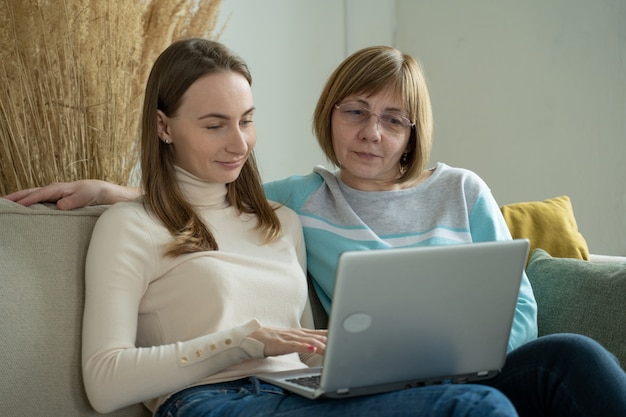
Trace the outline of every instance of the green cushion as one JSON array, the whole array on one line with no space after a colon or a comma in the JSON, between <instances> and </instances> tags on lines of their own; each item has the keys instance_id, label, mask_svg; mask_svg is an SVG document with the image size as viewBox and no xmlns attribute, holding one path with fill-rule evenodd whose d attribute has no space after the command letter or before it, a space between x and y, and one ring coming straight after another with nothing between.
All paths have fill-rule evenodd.
<instances>
[{"instance_id":1,"label":"green cushion","mask_svg":"<svg viewBox=\"0 0 626 417\"><path fill-rule=\"evenodd\" d=\"M626 370L626 263L604 264L569 258L555 258L540 248L533 251L527 270L527 274L535 293L538 306L538 317L539 335L563 332L584 334L595 339L616 355Z\"/></svg>"}]
</instances>

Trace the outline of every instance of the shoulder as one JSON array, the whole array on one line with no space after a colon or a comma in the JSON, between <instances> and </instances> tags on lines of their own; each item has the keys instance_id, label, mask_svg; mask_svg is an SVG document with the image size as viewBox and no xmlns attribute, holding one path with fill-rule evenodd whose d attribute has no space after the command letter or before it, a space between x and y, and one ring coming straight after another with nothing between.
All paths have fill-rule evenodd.
<instances>
[{"instance_id":1,"label":"shoulder","mask_svg":"<svg viewBox=\"0 0 626 417\"><path fill-rule=\"evenodd\" d=\"M432 197L442 205L451 208L455 208L471 215L482 213L492 215L497 206L491 190L483 179L477 174L471 170L463 168L453 167L438 162L432 175L428 180L430 180L427 191Z\"/></svg>"},{"instance_id":2,"label":"shoulder","mask_svg":"<svg viewBox=\"0 0 626 417\"><path fill-rule=\"evenodd\" d=\"M458 185L447 187L451 190L456 190L452 193L459 195L458 200L463 200L471 219L472 223L480 226L473 228L474 240L482 240L486 238L476 238L480 235L488 235L488 240L494 240L494 236L499 236L500 230L493 235L486 233L494 230L490 223L498 223L497 228L502 229L501 214L500 209L490 189L484 180L476 173L468 169L452 167L442 164L438 164L442 169L443 177L448 178L448 183L455 183ZM451 195L449 196L452 201Z\"/></svg>"},{"instance_id":3,"label":"shoulder","mask_svg":"<svg viewBox=\"0 0 626 417\"><path fill-rule=\"evenodd\" d=\"M279 180L272 181L264 184L264 189L268 199L275 202L286 205L296 210L303 202L323 184L324 180L317 172L313 172L307 175L292 176Z\"/></svg>"},{"instance_id":4,"label":"shoulder","mask_svg":"<svg viewBox=\"0 0 626 417\"><path fill-rule=\"evenodd\" d=\"M294 225L298 227L301 227L299 215L295 211L288 207L284 205L280 205L275 211L280 221L282 226L289 226ZM272 203L274 202L269 202Z\"/></svg>"},{"instance_id":5,"label":"shoulder","mask_svg":"<svg viewBox=\"0 0 626 417\"><path fill-rule=\"evenodd\" d=\"M305 175L290 176L286 178L265 183L264 186L266 193L275 193L294 192L304 187L304 188L319 187L323 182L323 178L315 171Z\"/></svg>"},{"instance_id":6,"label":"shoulder","mask_svg":"<svg viewBox=\"0 0 626 417\"><path fill-rule=\"evenodd\" d=\"M283 237L289 239L294 247L298 248L302 245L303 239L303 230L300 218L296 212L289 208L283 205L276 209L276 213L281 225L281 233Z\"/></svg>"},{"instance_id":7,"label":"shoulder","mask_svg":"<svg viewBox=\"0 0 626 417\"><path fill-rule=\"evenodd\" d=\"M132 231L145 231L149 229L153 229L157 223L154 217L147 212L141 201L131 201L129 202L121 202L111 205L98 219L94 233L115 234L119 236L128 234Z\"/></svg>"},{"instance_id":8,"label":"shoulder","mask_svg":"<svg viewBox=\"0 0 626 417\"><path fill-rule=\"evenodd\" d=\"M142 203L138 201L129 201L127 202L121 202L113 204L101 215L99 221L132 221L132 219L148 217L148 215Z\"/></svg>"},{"instance_id":9,"label":"shoulder","mask_svg":"<svg viewBox=\"0 0 626 417\"><path fill-rule=\"evenodd\" d=\"M433 182L440 184L438 185L446 184L453 186L455 185L465 190L478 192L489 191L489 188L485 181L475 172L465 168L453 167L441 162L437 163L432 176Z\"/></svg>"}]
</instances>

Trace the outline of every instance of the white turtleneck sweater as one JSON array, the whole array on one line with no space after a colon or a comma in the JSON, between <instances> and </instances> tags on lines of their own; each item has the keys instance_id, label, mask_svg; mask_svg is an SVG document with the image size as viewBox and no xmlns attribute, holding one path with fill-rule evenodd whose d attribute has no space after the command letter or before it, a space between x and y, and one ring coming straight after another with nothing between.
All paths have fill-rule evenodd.
<instances>
[{"instance_id":1,"label":"white turtleneck sweater","mask_svg":"<svg viewBox=\"0 0 626 417\"><path fill-rule=\"evenodd\" d=\"M284 370L306 366L296 354L265 358L262 343L247 336L261 326L314 328L307 296L306 259L301 226L297 215L285 206L276 211L282 225L282 237L270 244L263 244L255 216L241 215L225 201L226 185L205 182L178 168L177 173L183 195L196 207L218 242L219 250L187 254L173 258L164 256L165 249L172 241L172 236L156 217L145 210L141 202L116 203L100 217L94 229L86 261L86 295L83 326L82 362L85 388L92 406L99 412L108 412L142 401L153 412L170 394L190 386L233 380L262 372Z\"/></svg>"}]
</instances>

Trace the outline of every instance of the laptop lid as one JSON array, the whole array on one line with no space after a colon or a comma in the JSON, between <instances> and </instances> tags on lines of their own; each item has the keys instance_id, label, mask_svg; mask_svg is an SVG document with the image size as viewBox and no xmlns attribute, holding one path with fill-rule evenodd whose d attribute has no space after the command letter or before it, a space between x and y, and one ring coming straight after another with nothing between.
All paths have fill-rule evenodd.
<instances>
[{"instance_id":1,"label":"laptop lid","mask_svg":"<svg viewBox=\"0 0 626 417\"><path fill-rule=\"evenodd\" d=\"M376 393L409 387L441 383L470 382L495 376L504 364L508 340L529 245L526 239L440 246L345 252L339 258L329 324L329 334L319 388L303 389L293 382L295 371L277 373L277 380L263 374L259 378L310 398L322 396L335 398ZM312 375L319 369L297 370Z\"/></svg>"}]
</instances>

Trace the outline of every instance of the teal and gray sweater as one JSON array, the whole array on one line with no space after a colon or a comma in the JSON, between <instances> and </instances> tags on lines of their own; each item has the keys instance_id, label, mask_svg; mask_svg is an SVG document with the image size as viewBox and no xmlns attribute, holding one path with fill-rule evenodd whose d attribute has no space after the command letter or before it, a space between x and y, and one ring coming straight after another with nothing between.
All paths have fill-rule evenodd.
<instances>
[{"instance_id":1,"label":"teal and gray sweater","mask_svg":"<svg viewBox=\"0 0 626 417\"><path fill-rule=\"evenodd\" d=\"M326 310L330 310L335 273L338 257L342 252L350 250L366 250L399 247L440 245L512 239L498 205L484 181L473 172L439 163L435 167L431 176L417 186L403 190L368 192L351 189L339 179L338 174L317 166L311 174L304 176L295 176L265 184L265 190L268 198L286 205L299 214L303 227L307 253L307 268L320 299ZM524 273L508 346L509 351L537 337L537 305L528 279Z\"/></svg>"}]
</instances>

